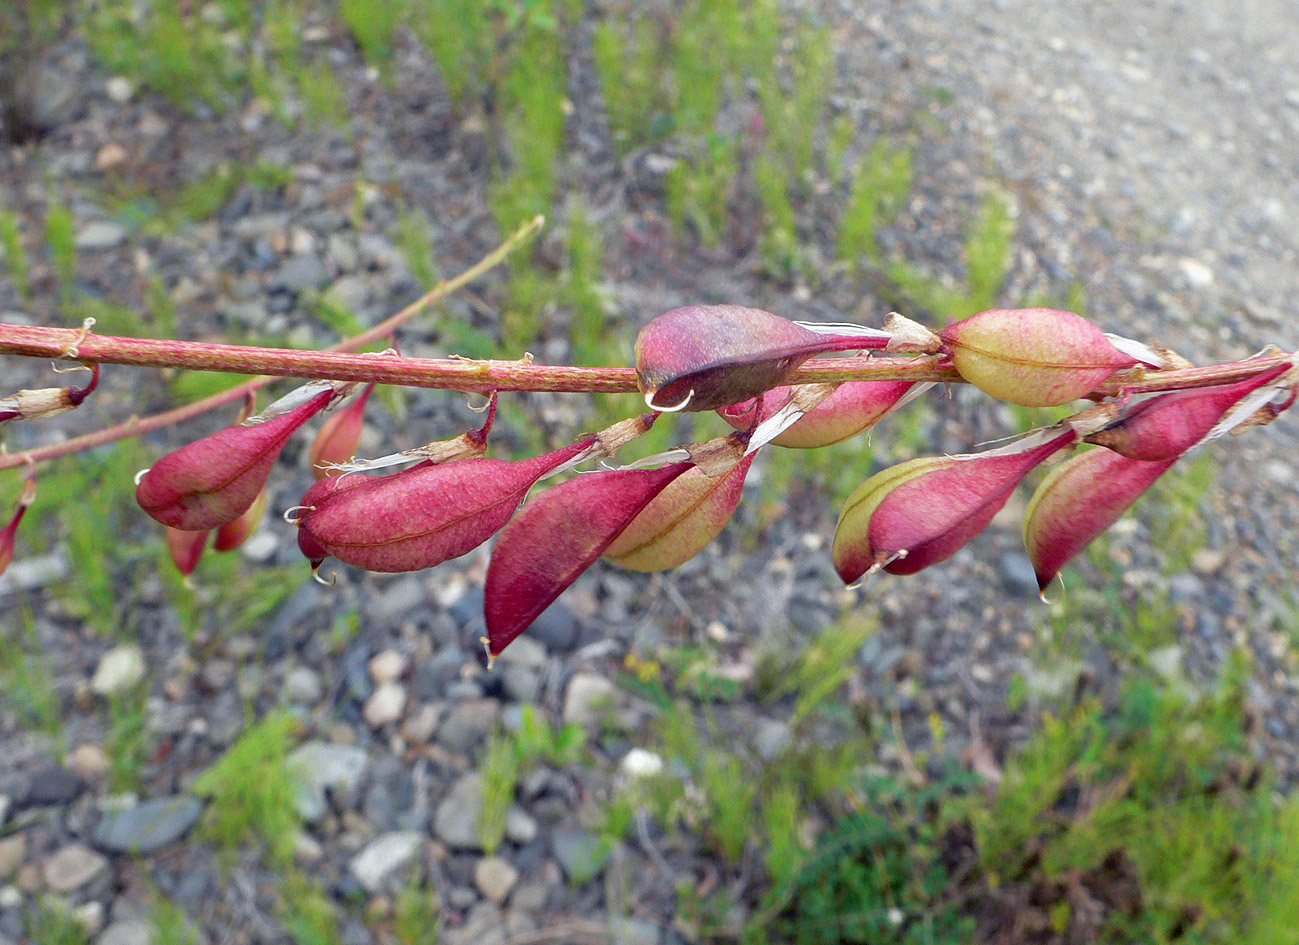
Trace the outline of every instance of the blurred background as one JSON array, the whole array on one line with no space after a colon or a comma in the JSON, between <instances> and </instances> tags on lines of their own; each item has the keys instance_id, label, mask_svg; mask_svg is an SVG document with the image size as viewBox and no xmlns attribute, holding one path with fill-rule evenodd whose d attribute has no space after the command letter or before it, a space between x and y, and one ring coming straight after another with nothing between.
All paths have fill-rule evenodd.
<instances>
[{"instance_id":1,"label":"blurred background","mask_svg":"<svg viewBox=\"0 0 1299 945\"><path fill-rule=\"evenodd\" d=\"M845 592L829 562L837 506L871 472L919 454L959 451L1054 419L961 389L933 392L854 441L818 451L767 450L726 533L682 569L652 576L596 565L487 674L478 663L485 550L415 575L340 574L336 587L318 587L280 516L311 484L304 439L285 450L263 527L235 554L207 554L190 580L178 577L156 526L134 506L132 476L167 450L234 421L233 411L48 465L0 592L0 945L508 943L1281 943L1299 926L1295 540L1299 522L1294 418L1192 455L1072 567L1044 606L1017 533L1026 492L969 548L933 571ZM1299 35L1287 0L1109 3L515 0L5 0L0 10L0 321L75 327L91 316L100 332L318 348L359 332L474 262L535 213L548 223L529 248L400 332L405 353L625 365L640 325L680 304L734 302L805 320L879 322L892 309L935 327L993 306L1053 305L1206 363L1298 344L1291 309L1299 287ZM46 424L6 425L0 443L13 452L213 393L238 377L111 368L85 408ZM638 410L636 397L504 396L493 455L531 455ZM462 394L383 390L370 405L361 454L379 456L479 425ZM680 417L657 425L642 453L725 431L717 417ZM1 390L62 384L43 364L5 360ZM0 475L0 507L10 508L23 479Z\"/></svg>"}]
</instances>

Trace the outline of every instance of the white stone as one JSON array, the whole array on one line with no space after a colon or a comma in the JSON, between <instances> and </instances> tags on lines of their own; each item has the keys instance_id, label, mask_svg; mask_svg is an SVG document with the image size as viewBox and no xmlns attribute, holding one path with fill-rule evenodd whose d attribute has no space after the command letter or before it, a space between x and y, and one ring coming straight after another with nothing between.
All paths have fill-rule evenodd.
<instances>
[{"instance_id":1,"label":"white stone","mask_svg":"<svg viewBox=\"0 0 1299 945\"><path fill-rule=\"evenodd\" d=\"M375 839L351 860L349 867L356 879L372 894L380 891L387 880L410 863L418 853L422 838L421 834L413 831L403 831L386 834Z\"/></svg>"},{"instance_id":2,"label":"white stone","mask_svg":"<svg viewBox=\"0 0 1299 945\"><path fill-rule=\"evenodd\" d=\"M376 728L395 723L402 718L406 703L406 692L403 686L395 682L385 682L377 687L364 706L363 715L368 724Z\"/></svg>"},{"instance_id":3,"label":"white stone","mask_svg":"<svg viewBox=\"0 0 1299 945\"><path fill-rule=\"evenodd\" d=\"M630 778L650 777L661 773L664 767L663 759L658 755L641 748L632 748L623 758L620 764L621 771Z\"/></svg>"},{"instance_id":4,"label":"white stone","mask_svg":"<svg viewBox=\"0 0 1299 945\"><path fill-rule=\"evenodd\" d=\"M476 864L474 871L474 880L480 892L489 900L502 905L519 878L519 871L504 859L493 856L481 858Z\"/></svg>"},{"instance_id":5,"label":"white stone","mask_svg":"<svg viewBox=\"0 0 1299 945\"><path fill-rule=\"evenodd\" d=\"M127 643L116 647L109 651L101 658L91 681L91 689L98 694L107 697L123 693L142 681L147 671L144 656L139 646L133 643Z\"/></svg>"},{"instance_id":6,"label":"white stone","mask_svg":"<svg viewBox=\"0 0 1299 945\"><path fill-rule=\"evenodd\" d=\"M604 676L587 673L580 673L573 676L569 683L564 702L563 717L565 722L589 726L598 723L602 716L604 708L611 703L616 692L614 685Z\"/></svg>"},{"instance_id":7,"label":"white stone","mask_svg":"<svg viewBox=\"0 0 1299 945\"><path fill-rule=\"evenodd\" d=\"M1184 258L1179 261L1179 267L1189 287L1195 290L1204 290L1215 283L1215 273L1209 266L1197 260L1189 258Z\"/></svg>"},{"instance_id":8,"label":"white stone","mask_svg":"<svg viewBox=\"0 0 1299 945\"><path fill-rule=\"evenodd\" d=\"M380 653L370 660L368 669L372 678L376 684L382 684L399 680L405 673L408 665L408 661L405 655L396 650L389 649Z\"/></svg>"},{"instance_id":9,"label":"white stone","mask_svg":"<svg viewBox=\"0 0 1299 945\"><path fill-rule=\"evenodd\" d=\"M122 76L113 76L106 82L106 91L109 98L115 103L123 104L129 101L135 93L135 86L130 80Z\"/></svg>"},{"instance_id":10,"label":"white stone","mask_svg":"<svg viewBox=\"0 0 1299 945\"><path fill-rule=\"evenodd\" d=\"M60 849L46 860L43 866L43 874L46 885L55 892L68 893L87 885L102 876L110 867L108 860L103 856L81 844L71 844Z\"/></svg>"}]
</instances>

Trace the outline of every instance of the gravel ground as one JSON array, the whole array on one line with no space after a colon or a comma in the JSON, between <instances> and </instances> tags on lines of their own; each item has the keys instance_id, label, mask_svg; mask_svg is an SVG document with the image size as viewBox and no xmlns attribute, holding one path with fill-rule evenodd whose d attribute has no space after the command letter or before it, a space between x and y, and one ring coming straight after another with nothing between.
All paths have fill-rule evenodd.
<instances>
[{"instance_id":1,"label":"gravel ground","mask_svg":"<svg viewBox=\"0 0 1299 945\"><path fill-rule=\"evenodd\" d=\"M949 755L966 756L978 735L998 758L1030 729L1030 717L1006 710L1006 680L1018 672L1046 691L1061 684L1038 633L1042 618L1011 515L946 567L907 580L881 581L859 598L842 589L828 562L832 508L796 490L756 551L744 553L741 527L678 572L648 580L601 567L587 574L490 676L476 664L484 557L477 554L424 575L345 577L331 592L305 581L263 627L185 644L157 577L140 579L138 650L83 633L51 597L41 599L36 626L65 706L65 744L55 747L0 710L0 945L21 940L24 906L43 892L65 895L106 945L143 945L140 903L154 888L181 904L207 942L284 941L252 856L225 875L204 845L184 840L199 814L186 789L246 726L245 704L263 711L287 698L310 732L302 756L316 778L299 802L308 824L297 858L339 898L384 896L420 861L444 898L450 943L497 943L541 929L591 933L570 923L604 913L605 884L569 885L590 851L593 799L606 795L626 738L593 743L606 765L542 771L524 784L499 857L483 857L471 824L481 796L482 745L495 724L518 725L521 702L536 701L560 719L594 725L597 705L628 648L722 637L729 670L742 675L755 649L815 632L854 599L880 618L853 687L876 707L897 713L909 746L928 747L933 713L943 718ZM1286 0L1124 4L900 2L812 6L833 27L844 83L835 100L871 135L909 128L918 136L916 189L889 243L935 274L960 273L962 230L990 181L1013 195L1019 227L1008 298L1084 285L1091 316L1113 331L1166 344L1197 361L1241 357L1269 343L1299 347L1288 305L1299 292L1299 88L1299 35ZM419 286L390 237L404 200L429 211L441 271L454 273L496 242L478 178L482 129L455 121L428 60L403 46L400 91L388 96L340 42L335 69L360 130L354 143L336 134L291 134L253 109L215 123L181 117L147 96L116 94L76 45L61 47L46 95L60 122L40 146L0 155L5 201L37 221L49 186L85 193L112 173L154 194L220 162L261 157L295 169L283 192L242 187L214 220L163 240L132 232L75 198L84 288L118 299L141 299L146 272L162 277L183 313L181 333L202 338L253 327L323 341L303 294L327 289L370 322L418 295ZM1194 678L1210 678L1239 643L1255 652L1260 745L1290 784L1299 774L1299 683L1289 637L1299 514L1299 427L1292 418L1216 449L1223 469L1206 526L1211 541L1184 575L1161 577L1145 523L1124 528L1113 544L1133 596L1167 591L1184 619L1177 659ZM678 303L729 300L812 317L880 315L884 304L837 276L816 298L757 280L755 258L677 248L646 195L661 185L649 154L619 166L599 121L579 106L572 125L573 175L601 184L591 215L610 235L608 286L618 319L632 327ZM103 699L147 677L158 751L143 768L143 800L106 797ZM640 908L620 941L675 941L670 886L649 845L621 849L607 870L625 877ZM938 402L925 431L935 448L954 452L1007 431L1003 411L965 390ZM457 399L419 395L404 426L382 418L369 445L388 450L459 432L474 418ZM497 315L495 287L447 303L450 315L486 326ZM297 560L286 528L265 530L246 552L262 563ZM109 380L98 411L166 396L156 378L129 389ZM1082 670L1102 688L1120 669L1084 627ZM272 505L291 506L309 481L292 449ZM0 602L26 579L39 586L60 574L28 560L0 581ZM354 604L363 616L360 634L337 647L328 632L340 610ZM542 426L560 433L574 418L558 399L533 399ZM444 354L437 332L415 326L401 341L412 354ZM755 712L735 712L738 738L777 738ZM624 693L617 705L626 732L643 728L646 708ZM362 231L352 228L353 180L368 180ZM373 941L356 918L341 928L348 945ZM53 434L34 427L12 433L11 450ZM59 323L53 306L19 312L28 321ZM580 106L591 76L578 69L572 96ZM85 410L62 428L75 432L97 419ZM749 532L760 522L754 502L740 512ZM17 295L0 283L0 309L17 306ZM538 358L564 358L557 342ZM22 365L19 387L40 367Z\"/></svg>"}]
</instances>

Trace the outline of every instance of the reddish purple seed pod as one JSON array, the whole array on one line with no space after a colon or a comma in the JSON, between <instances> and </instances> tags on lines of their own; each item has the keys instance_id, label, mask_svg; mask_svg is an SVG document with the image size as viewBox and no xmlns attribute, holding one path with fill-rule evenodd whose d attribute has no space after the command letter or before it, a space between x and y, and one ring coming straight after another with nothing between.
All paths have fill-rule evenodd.
<instances>
[{"instance_id":1,"label":"reddish purple seed pod","mask_svg":"<svg viewBox=\"0 0 1299 945\"><path fill-rule=\"evenodd\" d=\"M216 552L230 552L242 546L261 524L264 518L268 500L268 492L264 487L249 508L234 521L223 524L217 528L213 546Z\"/></svg>"},{"instance_id":2,"label":"reddish purple seed pod","mask_svg":"<svg viewBox=\"0 0 1299 945\"><path fill-rule=\"evenodd\" d=\"M36 495L36 485L34 476L29 475L25 481L23 489L16 503L14 512L9 522L0 532L0 574L3 574L12 561L16 546L16 532L28 508L34 503Z\"/></svg>"},{"instance_id":3,"label":"reddish purple seed pod","mask_svg":"<svg viewBox=\"0 0 1299 945\"><path fill-rule=\"evenodd\" d=\"M850 438L879 422L906 394L915 384L908 381L859 381L840 384L832 394L771 441L774 445L790 448L812 449L834 444ZM720 416L737 429L748 429L754 426L756 398L717 409ZM791 387L778 387L762 395L762 420L767 419L789 400Z\"/></svg>"},{"instance_id":4,"label":"reddish purple seed pod","mask_svg":"<svg viewBox=\"0 0 1299 945\"><path fill-rule=\"evenodd\" d=\"M1228 411L1248 395L1289 371L1292 366L1288 361L1251 378L1231 384L1177 391L1155 396L1137 404L1111 425L1087 437L1087 442L1103 446L1131 459L1155 462L1175 459L1200 443Z\"/></svg>"},{"instance_id":5,"label":"reddish purple seed pod","mask_svg":"<svg viewBox=\"0 0 1299 945\"><path fill-rule=\"evenodd\" d=\"M187 531L210 529L235 520L249 508L265 486L271 470L283 447L294 432L328 404L334 393L327 389L293 410L254 425L230 427L164 456L141 478L136 494L137 500L145 511L164 525Z\"/></svg>"},{"instance_id":6,"label":"reddish purple seed pod","mask_svg":"<svg viewBox=\"0 0 1299 945\"><path fill-rule=\"evenodd\" d=\"M171 558L177 569L183 576L188 577L193 573L203 555L209 538L211 534L211 530L185 531L169 527L166 530L166 542Z\"/></svg>"},{"instance_id":7,"label":"reddish purple seed pod","mask_svg":"<svg viewBox=\"0 0 1299 945\"><path fill-rule=\"evenodd\" d=\"M519 507L531 486L539 479L573 459L596 443L593 436L558 451L521 461L475 458L437 465L428 462L394 475L375 477L354 474L320 480L304 497L298 523L300 548L315 565L327 555L366 570L388 572L420 570L467 553L501 529Z\"/></svg>"},{"instance_id":8,"label":"reddish purple seed pod","mask_svg":"<svg viewBox=\"0 0 1299 945\"><path fill-rule=\"evenodd\" d=\"M1045 590L1064 565L1113 524L1174 464L1176 458L1153 462L1129 458L1107 449L1092 449L1073 457L1051 470L1035 492L1025 512L1023 531L1026 549L1034 567L1040 589Z\"/></svg>"},{"instance_id":9,"label":"reddish purple seed pod","mask_svg":"<svg viewBox=\"0 0 1299 945\"><path fill-rule=\"evenodd\" d=\"M1078 436L1071 429L1039 445L1013 452L916 459L884 470L869 479L849 497L840 516L832 552L836 568L845 583L852 583L879 567L893 574L910 574L951 557L989 524L1028 472L1055 453L1073 444Z\"/></svg>"},{"instance_id":10,"label":"reddish purple seed pod","mask_svg":"<svg viewBox=\"0 0 1299 945\"><path fill-rule=\"evenodd\" d=\"M619 470L581 475L537 495L503 531L494 550L486 578L485 609L489 656L496 657L601 555L638 513L676 478L694 467L689 461L649 470Z\"/></svg>"},{"instance_id":11,"label":"reddish purple seed pod","mask_svg":"<svg viewBox=\"0 0 1299 945\"><path fill-rule=\"evenodd\" d=\"M698 411L714 409L746 400L782 383L804 362L815 355L836 351L884 348L891 337L886 332L860 329L834 334L822 333L762 310L730 305L695 305L674 309L652 320L637 336L635 355L639 386L653 409Z\"/></svg>"}]
</instances>

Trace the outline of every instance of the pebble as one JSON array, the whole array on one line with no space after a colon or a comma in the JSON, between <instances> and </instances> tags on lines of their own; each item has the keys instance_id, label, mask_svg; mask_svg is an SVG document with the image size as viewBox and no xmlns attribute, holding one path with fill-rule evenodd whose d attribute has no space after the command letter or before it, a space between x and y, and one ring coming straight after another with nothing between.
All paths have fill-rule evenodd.
<instances>
[{"instance_id":1,"label":"pebble","mask_svg":"<svg viewBox=\"0 0 1299 945\"><path fill-rule=\"evenodd\" d=\"M69 768L77 774L84 782L97 782L103 780L109 770L111 762L106 752L101 746L93 744L84 744L76 747L69 755L67 760Z\"/></svg>"},{"instance_id":2,"label":"pebble","mask_svg":"<svg viewBox=\"0 0 1299 945\"><path fill-rule=\"evenodd\" d=\"M153 945L155 938L155 925L141 918L127 918L115 921L106 927L95 943L97 945Z\"/></svg>"},{"instance_id":3,"label":"pebble","mask_svg":"<svg viewBox=\"0 0 1299 945\"><path fill-rule=\"evenodd\" d=\"M134 96L136 89L135 84L129 79L123 76L111 76L105 84L105 91L110 100L118 104L125 104Z\"/></svg>"},{"instance_id":4,"label":"pebble","mask_svg":"<svg viewBox=\"0 0 1299 945\"><path fill-rule=\"evenodd\" d=\"M462 754L467 754L484 741L497 722L499 704L493 699L472 699L455 705L443 721L438 731L438 742L450 750Z\"/></svg>"},{"instance_id":5,"label":"pebble","mask_svg":"<svg viewBox=\"0 0 1299 945\"><path fill-rule=\"evenodd\" d=\"M422 836L414 831L401 831L385 834L372 841L350 861L349 868L352 874L365 889L372 893L376 893L383 889L388 880L411 863L418 853L422 842Z\"/></svg>"},{"instance_id":6,"label":"pebble","mask_svg":"<svg viewBox=\"0 0 1299 945\"><path fill-rule=\"evenodd\" d=\"M302 745L289 756L288 762L292 769L299 774L298 792L295 800L298 813L309 823L319 822L328 811L326 791L334 795L336 799L346 801L355 795L368 764L368 754L360 747L321 741L311 741Z\"/></svg>"},{"instance_id":7,"label":"pebble","mask_svg":"<svg viewBox=\"0 0 1299 945\"><path fill-rule=\"evenodd\" d=\"M371 659L368 666L370 675L374 682L380 685L399 680L405 673L409 664L407 657L399 651L389 649L382 652Z\"/></svg>"},{"instance_id":8,"label":"pebble","mask_svg":"<svg viewBox=\"0 0 1299 945\"><path fill-rule=\"evenodd\" d=\"M61 766L50 766L32 773L28 780L26 790L18 806L27 807L62 806L74 800L80 792L82 783L75 773Z\"/></svg>"},{"instance_id":9,"label":"pebble","mask_svg":"<svg viewBox=\"0 0 1299 945\"><path fill-rule=\"evenodd\" d=\"M149 799L133 806L114 809L105 813L94 831L93 842L100 849L115 853L150 854L169 846L184 837L201 816L205 805L191 794Z\"/></svg>"},{"instance_id":10,"label":"pebble","mask_svg":"<svg viewBox=\"0 0 1299 945\"><path fill-rule=\"evenodd\" d=\"M588 673L578 673L573 676L568 685L564 701L563 716L565 722L587 726L593 726L603 719L616 694L616 688L605 676Z\"/></svg>"},{"instance_id":11,"label":"pebble","mask_svg":"<svg viewBox=\"0 0 1299 945\"><path fill-rule=\"evenodd\" d=\"M365 703L363 715L367 723L372 727L377 728L398 722L402 718L407 700L405 687L396 682L385 682L378 686Z\"/></svg>"},{"instance_id":12,"label":"pebble","mask_svg":"<svg viewBox=\"0 0 1299 945\"><path fill-rule=\"evenodd\" d=\"M70 844L60 849L44 861L42 873L46 886L54 892L69 893L88 885L106 875L110 868L109 861L102 855L81 844Z\"/></svg>"},{"instance_id":13,"label":"pebble","mask_svg":"<svg viewBox=\"0 0 1299 945\"><path fill-rule=\"evenodd\" d=\"M0 839L0 883L9 881L16 873L23 861L27 851L27 834L20 833Z\"/></svg>"},{"instance_id":14,"label":"pebble","mask_svg":"<svg viewBox=\"0 0 1299 945\"><path fill-rule=\"evenodd\" d=\"M77 250L94 251L111 249L119 245L127 239L127 231L120 225L106 220L92 220L83 225L77 233L74 240Z\"/></svg>"},{"instance_id":15,"label":"pebble","mask_svg":"<svg viewBox=\"0 0 1299 945\"><path fill-rule=\"evenodd\" d=\"M132 688L144 679L146 672L146 665L143 653L140 647L133 643L118 645L110 650L100 659L91 681L91 687L94 692L106 698L123 693Z\"/></svg>"},{"instance_id":16,"label":"pebble","mask_svg":"<svg viewBox=\"0 0 1299 945\"><path fill-rule=\"evenodd\" d=\"M996 570L1005 589L1016 596L1037 598L1039 591L1036 574L1030 559L1021 552L1005 552L996 558Z\"/></svg>"},{"instance_id":17,"label":"pebble","mask_svg":"<svg viewBox=\"0 0 1299 945\"><path fill-rule=\"evenodd\" d=\"M320 674L308 667L298 665L288 672L284 681L285 692L291 701L304 705L314 705L320 702L324 695L324 687Z\"/></svg>"},{"instance_id":18,"label":"pebble","mask_svg":"<svg viewBox=\"0 0 1299 945\"><path fill-rule=\"evenodd\" d=\"M442 718L443 710L441 706L431 703L424 703L410 713L401 727L401 735L408 742L414 745L420 745L427 744L432 738Z\"/></svg>"},{"instance_id":19,"label":"pebble","mask_svg":"<svg viewBox=\"0 0 1299 945\"><path fill-rule=\"evenodd\" d=\"M581 628L577 615L562 601L557 601L541 613L528 629L528 636L552 653L570 653L576 646L580 637Z\"/></svg>"},{"instance_id":20,"label":"pebble","mask_svg":"<svg viewBox=\"0 0 1299 945\"><path fill-rule=\"evenodd\" d=\"M545 646L530 636L525 635L516 638L501 654L497 662L503 666L519 666L536 670L543 668L548 663L548 655Z\"/></svg>"},{"instance_id":21,"label":"pebble","mask_svg":"<svg viewBox=\"0 0 1299 945\"><path fill-rule=\"evenodd\" d=\"M316 255L298 255L290 258L279 270L272 280L271 286L292 293L298 293L309 290L319 290L328 282L328 274L322 261Z\"/></svg>"},{"instance_id":22,"label":"pebble","mask_svg":"<svg viewBox=\"0 0 1299 945\"><path fill-rule=\"evenodd\" d=\"M538 834L540 828L538 822L520 806L514 804L508 809L505 830L505 835L511 842L522 845L532 842Z\"/></svg>"},{"instance_id":23,"label":"pebble","mask_svg":"<svg viewBox=\"0 0 1299 945\"><path fill-rule=\"evenodd\" d=\"M639 747L630 749L623 757L619 766L622 773L629 778L651 777L662 772L664 765L662 757ZM764 726L779 725L783 730L786 745L788 743L789 731L787 726L764 719L759 719L758 739L761 739ZM766 760L770 759L759 747L759 755Z\"/></svg>"},{"instance_id":24,"label":"pebble","mask_svg":"<svg viewBox=\"0 0 1299 945\"><path fill-rule=\"evenodd\" d=\"M495 856L479 859L474 868L474 883L485 898L498 904L503 904L519 879L519 871L506 860Z\"/></svg>"},{"instance_id":25,"label":"pebble","mask_svg":"<svg viewBox=\"0 0 1299 945\"><path fill-rule=\"evenodd\" d=\"M434 820L434 834L449 847L460 850L481 851L482 845L478 835L477 824L483 808L482 777L476 772L470 772L460 777L453 785L436 809Z\"/></svg>"}]
</instances>

